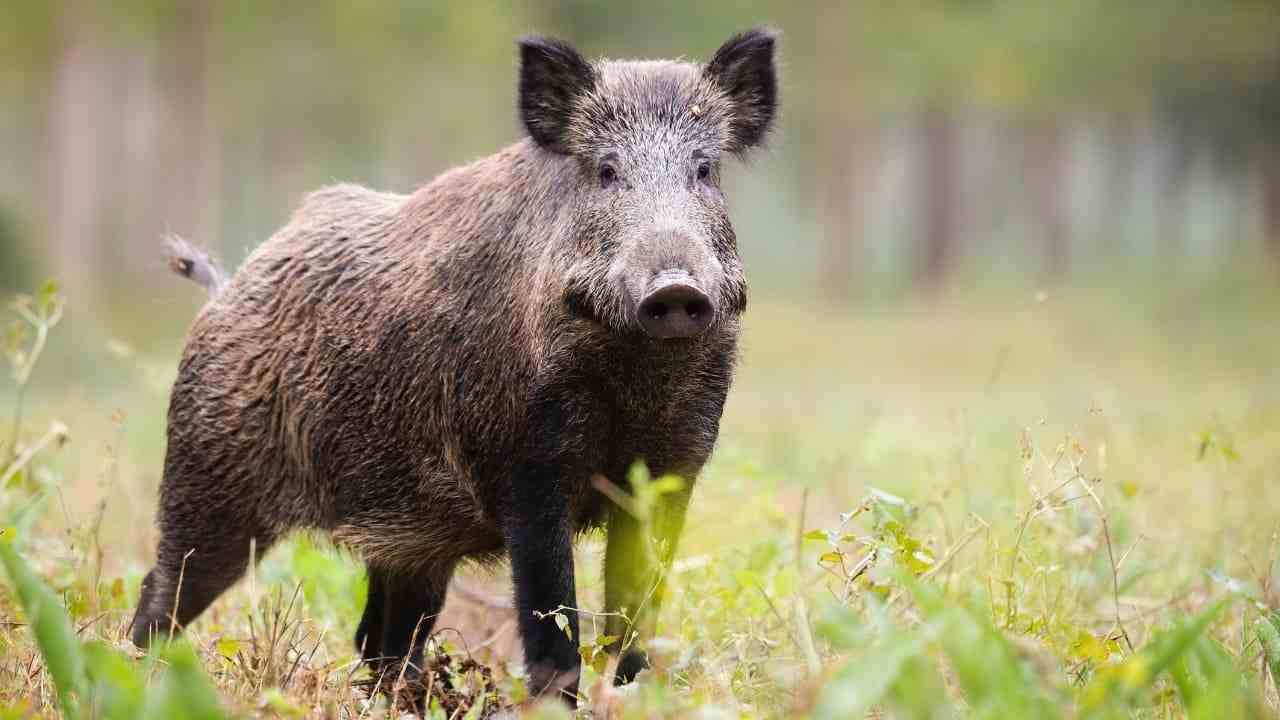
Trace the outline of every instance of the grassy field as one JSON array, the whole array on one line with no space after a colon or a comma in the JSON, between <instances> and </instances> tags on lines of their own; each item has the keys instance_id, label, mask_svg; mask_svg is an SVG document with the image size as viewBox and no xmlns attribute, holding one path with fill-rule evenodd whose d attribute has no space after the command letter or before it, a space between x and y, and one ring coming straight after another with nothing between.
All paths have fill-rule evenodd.
<instances>
[{"instance_id":1,"label":"grassy field","mask_svg":"<svg viewBox=\"0 0 1280 720\"><path fill-rule=\"evenodd\" d=\"M1174 292L1114 282L1102 288L968 291L926 301L838 308L781 294L758 293L747 316L742 365L724 418L719 450L699 483L654 647L657 670L618 692L598 680L608 668L594 651L591 615L584 615L584 710L598 717L1074 717L1197 718L1274 716L1280 660L1280 594L1275 577L1280 538L1280 290L1244 274L1187 281ZM142 658L122 639L155 538L152 517L163 444L163 409L195 293L172 290L187 301L88 313L72 299L21 393L12 378L4 387L0 417L20 416L18 459L0 473L0 552L9 582L0 593L0 718L56 716L60 708L83 717L400 717L385 694L371 693L350 644L365 592L359 565L317 538L299 537L279 547L168 651ZM564 709L526 704L504 569L471 568L458 580L434 637L430 716L471 718L502 707L557 717ZM579 602L584 610L600 609L602 541L590 537L580 548ZM0 425L0 461L9 456L8 421ZM30 349L34 333L10 348Z\"/></svg>"}]
</instances>

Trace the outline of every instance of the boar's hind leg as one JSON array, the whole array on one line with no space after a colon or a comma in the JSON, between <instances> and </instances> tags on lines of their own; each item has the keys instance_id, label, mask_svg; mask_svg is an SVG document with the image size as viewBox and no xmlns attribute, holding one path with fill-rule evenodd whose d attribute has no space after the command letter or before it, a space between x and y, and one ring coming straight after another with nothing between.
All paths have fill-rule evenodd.
<instances>
[{"instance_id":1,"label":"boar's hind leg","mask_svg":"<svg viewBox=\"0 0 1280 720\"><path fill-rule=\"evenodd\" d=\"M171 628L178 632L207 608L213 601L242 576L248 564L251 551L261 556L270 546L275 538L264 532L259 532L239 518L215 508L207 508L194 512L176 513L167 508L162 510L161 535L156 566L144 577L139 605L131 626L130 636L136 646L146 648L155 637L168 637Z\"/></svg>"},{"instance_id":2,"label":"boar's hind leg","mask_svg":"<svg viewBox=\"0 0 1280 720\"><path fill-rule=\"evenodd\" d=\"M367 604L356 635L356 645L363 659L375 666L398 672L402 660L421 668L423 648L443 605L452 567L414 573L393 572L370 567L369 572L369 590Z\"/></svg>"},{"instance_id":3,"label":"boar's hind leg","mask_svg":"<svg viewBox=\"0 0 1280 720\"><path fill-rule=\"evenodd\" d=\"M366 604L355 635L355 646L363 661L371 662L382 656L382 640L386 607L386 597L384 576L372 568L368 568L368 586Z\"/></svg>"}]
</instances>

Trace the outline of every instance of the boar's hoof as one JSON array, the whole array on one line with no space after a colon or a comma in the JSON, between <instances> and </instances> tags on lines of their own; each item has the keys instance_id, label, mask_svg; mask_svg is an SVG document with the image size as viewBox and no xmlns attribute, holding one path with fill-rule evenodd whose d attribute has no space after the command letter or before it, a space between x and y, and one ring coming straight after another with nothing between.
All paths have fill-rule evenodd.
<instances>
[{"instance_id":1,"label":"boar's hoof","mask_svg":"<svg viewBox=\"0 0 1280 720\"><path fill-rule=\"evenodd\" d=\"M572 706L576 706L580 670L576 667L569 669L556 669L549 661L532 665L528 668L529 678L528 688L534 697L543 698L549 698L558 697Z\"/></svg>"},{"instance_id":2,"label":"boar's hoof","mask_svg":"<svg viewBox=\"0 0 1280 720\"><path fill-rule=\"evenodd\" d=\"M615 673L614 680L614 685L621 685L631 683L641 671L648 669L650 665L647 655L639 649L631 648L622 655Z\"/></svg>"}]
</instances>

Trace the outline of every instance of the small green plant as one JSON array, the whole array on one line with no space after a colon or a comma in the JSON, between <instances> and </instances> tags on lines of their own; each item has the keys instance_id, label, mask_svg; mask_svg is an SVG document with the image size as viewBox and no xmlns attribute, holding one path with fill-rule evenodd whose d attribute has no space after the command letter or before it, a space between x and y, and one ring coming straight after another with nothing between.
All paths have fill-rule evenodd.
<instances>
[{"instance_id":1,"label":"small green plant","mask_svg":"<svg viewBox=\"0 0 1280 720\"><path fill-rule=\"evenodd\" d=\"M817 562L837 580L836 602L819 625L819 636L847 659L827 678L812 709L819 718L858 717L878 706L898 718L952 717L958 699L974 717L1057 717L1068 698L1081 718L1127 718L1136 708L1172 704L1189 718L1264 718L1260 688L1239 660L1209 635L1209 630L1231 605L1243 597L1238 591L1189 616L1176 618L1141 647L1126 652L1127 637L1116 614L1112 630L1102 636L1059 614L1022 617L1025 602L1014 594L1037 579L1022 576L1035 569L1013 562L1004 581L1006 612L998 614L994 600L978 592L967 599L949 597L935 581L939 569L967 542L968 534L937 561L916 532L917 507L903 498L874 489L857 509L843 514L839 528L806 532L805 539L826 543ZM1070 505L1054 495L1068 485L1083 484L1083 497L1103 508L1092 481L1081 470L1083 450L1069 438L1049 460L1050 477L1059 480L1018 523L1015 555L1026 541L1029 523L1040 514L1065 511ZM1280 615L1272 612L1254 622L1258 642L1273 672L1280 653ZM871 517L871 533L859 534L852 526L859 517ZM905 616L892 610L899 599L907 597L915 608ZM1039 454L1024 437L1024 459L1031 461ZM1110 542L1108 527L1100 520L1094 531ZM1115 583L1116 565L1110 559L1106 568ZM1061 464L1068 466L1061 476L1053 472ZM1055 666L1065 670L1057 675L1045 670Z\"/></svg>"},{"instance_id":2,"label":"small green plant","mask_svg":"<svg viewBox=\"0 0 1280 720\"><path fill-rule=\"evenodd\" d=\"M58 286L52 281L48 281L32 295L20 295L11 302L10 307L17 317L8 327L4 339L3 351L10 366L11 375L17 387L17 393L8 449L10 463L16 461L21 428L21 421L28 384L32 373L47 345L49 334L62 318L65 300L58 292Z\"/></svg>"},{"instance_id":3,"label":"small green plant","mask_svg":"<svg viewBox=\"0 0 1280 720\"><path fill-rule=\"evenodd\" d=\"M32 571L16 548L12 530L8 528L0 539L0 557L57 692L59 708L64 718L102 718L106 720L130 720L137 718L161 720L215 720L224 716L214 691L191 648L181 641L168 644L153 660L163 668L159 682L148 687L145 668L100 642L82 643L75 634L59 599Z\"/></svg>"},{"instance_id":4,"label":"small green plant","mask_svg":"<svg viewBox=\"0 0 1280 720\"><path fill-rule=\"evenodd\" d=\"M18 390L9 455L0 478L0 510L4 511L0 532L0 562L55 689L59 711L65 719L98 718L105 720L155 719L210 720L225 717L215 693L193 650L183 642L169 644L141 665L100 641L82 642L73 629L64 601L36 575L19 550L20 537L29 532L50 486L23 481L38 454L65 441L68 429L57 421L32 445L20 447L24 395L30 376L47 345L49 333L61 320L64 301L51 281L30 296L21 296L10 305L19 318L9 327L4 348ZM147 678L157 668L160 674L159 681L148 685Z\"/></svg>"}]
</instances>

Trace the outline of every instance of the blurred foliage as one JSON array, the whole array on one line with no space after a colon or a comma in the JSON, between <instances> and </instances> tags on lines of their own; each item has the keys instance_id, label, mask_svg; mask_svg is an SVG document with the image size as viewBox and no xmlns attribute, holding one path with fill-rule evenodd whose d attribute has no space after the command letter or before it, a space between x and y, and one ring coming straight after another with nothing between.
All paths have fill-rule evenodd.
<instances>
[{"instance_id":1,"label":"blurred foliage","mask_svg":"<svg viewBox=\"0 0 1280 720\"><path fill-rule=\"evenodd\" d=\"M942 106L977 117L1088 119L1099 114L1122 116L1141 126L1169 124L1245 160L1280 127L1280 6L1270 2L1145 0L1119 5L1096 0L1068 3L1011 0L820 3L604 3L564 0L523 3L324 2L307 4L72 0L15 0L0 10L0 136L14 153L0 180L0 252L11 258L15 231L35 262L45 251L42 239L59 207L59 173L75 173L75 157L57 165L61 114L55 90L79 72L103 95L74 110L95 116L101 157L82 171L103 177L82 187L91 217L61 242L77 244L90 272L126 291L164 229L188 233L237 259L281 223L302 193L340 177L406 192L448 166L491 152L520 134L514 111L515 38L531 30L566 37L591 55L705 58L734 31L765 22L783 30L784 114L767 195L767 213L790 231L798 248L819 243L805 219L833 179L812 169L842 141L873 148L889 128L910 127L923 106ZM27 284L40 268L6 261L0 281ZM862 188L837 185L836 191L856 196ZM48 263L61 273L66 257Z\"/></svg>"}]
</instances>

